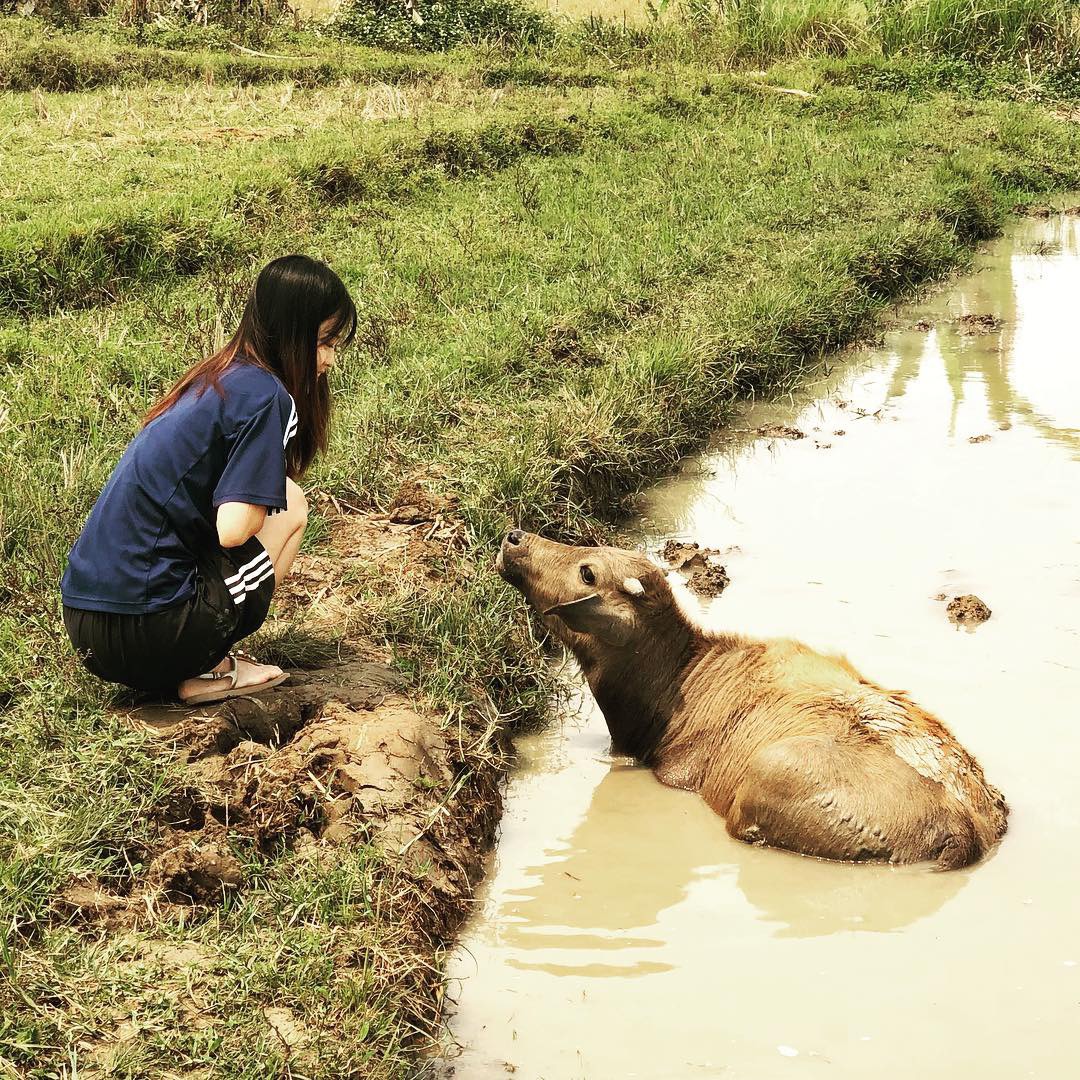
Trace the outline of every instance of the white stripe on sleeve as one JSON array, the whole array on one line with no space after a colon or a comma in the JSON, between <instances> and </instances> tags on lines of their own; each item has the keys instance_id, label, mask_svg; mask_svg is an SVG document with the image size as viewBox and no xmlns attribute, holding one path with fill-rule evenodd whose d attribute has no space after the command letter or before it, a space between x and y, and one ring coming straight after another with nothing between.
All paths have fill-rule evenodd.
<instances>
[{"instance_id":1,"label":"white stripe on sleeve","mask_svg":"<svg viewBox=\"0 0 1080 1080\"><path fill-rule=\"evenodd\" d=\"M290 395L291 408L290 417L286 427L283 443L283 449L288 443L295 434L298 429L298 415L296 409L295 403Z\"/></svg>"}]
</instances>

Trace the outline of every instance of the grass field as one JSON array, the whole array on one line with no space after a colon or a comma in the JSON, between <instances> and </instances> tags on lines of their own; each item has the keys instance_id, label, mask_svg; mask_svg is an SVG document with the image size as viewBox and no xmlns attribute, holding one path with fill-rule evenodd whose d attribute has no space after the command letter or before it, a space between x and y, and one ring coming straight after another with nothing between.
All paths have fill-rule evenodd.
<instances>
[{"instance_id":1,"label":"grass field","mask_svg":"<svg viewBox=\"0 0 1080 1080\"><path fill-rule=\"evenodd\" d=\"M5 572L0 589L0 871L0 1058L11 1076L303 1076L266 1011L280 1009L319 1036L319 1076L401 1077L417 1073L413 1006L383 961L410 948L410 929L388 904L385 855L360 843L314 859L309 850L241 851L248 887L203 916L112 934L64 919L55 899L72 881L136 881L162 805L182 782L176 762L112 713L116 697L75 668L59 625L58 581L70 542L148 403L231 326L252 275L271 256L299 249L326 259L345 277L361 308L359 340L335 372L336 426L331 450L305 483L362 511L387 506L404 477L421 468L458 500L465 541L421 592L369 574L351 590L365 637L411 677L415 701L450 721L493 705L503 726L535 721L544 709L540 651L528 647L518 606L487 568L493 543L511 521L564 537L603 531L631 492L700 442L740 396L790 387L828 350L858 337L888 302L959 266L1017 202L1080 184L1080 125L1062 118L1075 108L1071 59L1057 54L987 64L932 56L791 57L779 66L742 68L670 47L675 26L655 38L595 37L514 54L486 45L436 57L391 54L300 37L273 46L296 54L287 60L127 43L112 52L101 29L46 33L31 21L1 20L0 119L7 134L0 172L0 532ZM200 958L195 990L163 956ZM307 550L330 551L318 520Z\"/></svg>"},{"instance_id":2,"label":"grass field","mask_svg":"<svg viewBox=\"0 0 1080 1080\"><path fill-rule=\"evenodd\" d=\"M597 18L622 23L642 25L649 21L650 15L647 5L643 0L538 0L536 5L538 9L556 18L584 21L593 18Z\"/></svg>"}]
</instances>

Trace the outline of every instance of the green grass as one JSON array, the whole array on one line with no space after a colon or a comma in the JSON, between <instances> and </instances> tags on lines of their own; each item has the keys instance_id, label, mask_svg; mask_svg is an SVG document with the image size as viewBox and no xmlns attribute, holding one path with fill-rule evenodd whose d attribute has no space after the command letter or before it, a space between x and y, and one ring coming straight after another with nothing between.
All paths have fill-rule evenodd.
<instances>
[{"instance_id":1,"label":"green grass","mask_svg":"<svg viewBox=\"0 0 1080 1080\"><path fill-rule=\"evenodd\" d=\"M882 0L872 12L872 25L886 53L922 51L929 54L994 59L1042 50L1067 52L1075 57L1080 23L1076 4L1068 0Z\"/></svg>"},{"instance_id":2,"label":"green grass","mask_svg":"<svg viewBox=\"0 0 1080 1080\"><path fill-rule=\"evenodd\" d=\"M184 1076L275 1077L288 1074L290 1053L268 1020L283 1008L306 1035L306 1044L291 1062L292 1074L327 1076L400 1076L410 1067L402 1046L412 1034L402 1007L411 970L386 970L391 958L402 957L376 916L380 897L376 882L379 854L361 846L340 852L332 863L308 855L267 867L252 866L257 886L194 927L162 925L154 936L132 932L94 939L71 927L58 926L43 933L32 951L21 950L15 971L21 1010L6 1008L0 1021L0 1045L12 1076L110 1075L123 1077Z\"/></svg>"},{"instance_id":3,"label":"green grass","mask_svg":"<svg viewBox=\"0 0 1080 1080\"><path fill-rule=\"evenodd\" d=\"M315 1075L409 1076L423 970L395 979L398 964L422 965L381 854L363 846L264 853L240 849L250 885L203 920L102 937L59 918L54 899L71 881L94 878L121 889L140 875L163 809L190 783L169 758L109 711L114 696L74 665L59 627L57 585L67 548L148 402L232 327L251 276L268 257L297 248L325 258L345 277L360 305L359 340L335 371L337 418L331 450L307 482L357 506L384 507L408 470L435 465L461 503L467 535L432 587L358 571L349 581L355 633L390 647L417 695L463 737L465 764L491 753L497 730L534 721L544 712L543 652L490 567L494 540L511 521L568 537L605 529L630 493L700 442L742 395L791 387L830 349L858 337L889 301L963 264L974 243L994 233L1015 201L1080 183L1080 130L1025 102L1011 75L970 87L946 74L974 70L964 61L872 57L793 62L762 77L685 64L630 68L626 53L592 86L556 82L565 64L482 51L429 61L440 74L410 85L417 109L405 116L357 119L374 87L356 72L319 86L278 75L255 86L154 81L42 94L32 89L0 97L0 115L12 122L16 161L0 164L0 182L20 211L0 221L0 431L0 700L7 712L0 730L0 1056L16 1076L55 1077L89 1071L117 1030L131 1036L114 1050L113 1075L280 1076L286 1064L266 1011L285 1009L316 1041L318 1060L288 1067ZM335 656L340 638L298 620L263 635L267 653L301 666ZM221 126L271 129L253 145L188 145L187 133ZM198 955L196 971L161 959L168 947ZM770 92L767 84L803 87L808 100Z\"/></svg>"},{"instance_id":4,"label":"green grass","mask_svg":"<svg viewBox=\"0 0 1080 1080\"><path fill-rule=\"evenodd\" d=\"M177 41L175 35L158 35L140 44L129 34L119 40L114 22L89 20L79 28L62 31L43 26L38 20L0 16L0 90L19 91L83 92L110 86L142 88L153 82L251 87L284 82L306 90L346 83L416 87L448 79L473 79L491 86L513 85L588 86L610 81L610 66L605 56L583 57L566 42L551 50L507 50L495 42L482 47L456 49L442 54L390 52L353 44L330 32L291 34L276 37L269 47L279 51L266 55L253 55L226 49L231 36L210 28L192 27Z\"/></svg>"},{"instance_id":5,"label":"green grass","mask_svg":"<svg viewBox=\"0 0 1080 1080\"><path fill-rule=\"evenodd\" d=\"M240 51L237 32L214 26L149 26L142 39L114 18L85 20L77 31L50 29L36 20L0 16L0 90L74 92L109 86L145 87L151 81L249 86L287 82L306 88L333 86L340 82L415 86L450 78L476 78L490 85L592 86L650 77L659 67L676 63L710 66L758 65L786 58L861 55L939 61L946 59L1002 65L1015 71L1076 71L1080 64L1080 10L1074 0L642 0L642 21L606 16L600 1L589 18L555 20L544 34L500 36L496 28L476 29L479 40L438 53L418 51L404 38L392 53L368 45L393 46L397 39L382 32L380 19L345 17L325 28L296 32L286 25L266 25L258 54ZM440 18L453 24L449 40L458 41L461 17L444 4ZM420 35L435 42L441 33L429 19ZM405 19L406 37L418 28Z\"/></svg>"},{"instance_id":6,"label":"green grass","mask_svg":"<svg viewBox=\"0 0 1080 1080\"><path fill-rule=\"evenodd\" d=\"M919 55L1000 61L1024 56L1077 58L1079 46L1080 14L1072 0L717 0L712 4L686 3L682 9L686 20L708 28L738 56L766 60L799 55L846 55L851 53L877 51L885 55Z\"/></svg>"},{"instance_id":7,"label":"green grass","mask_svg":"<svg viewBox=\"0 0 1080 1080\"><path fill-rule=\"evenodd\" d=\"M555 91L541 86L498 95L474 82L471 86L447 82L409 94L390 86L375 90L343 84L330 90L299 91L289 83L257 89L190 87L178 95L160 84L143 90L12 97L0 107L10 124L12 152L0 167L0 184L8 224L0 238L0 309L25 313L112 298L125 281L194 271L212 262L257 249L251 240L287 207L293 216L341 200L407 199L428 187L464 173L503 168L523 155L560 153L579 148L585 138L605 133L605 91ZM38 161L42 167L28 174L24 162ZM71 183L78 183L79 198L71 199ZM207 185L208 173L221 179Z\"/></svg>"},{"instance_id":8,"label":"green grass","mask_svg":"<svg viewBox=\"0 0 1080 1080\"><path fill-rule=\"evenodd\" d=\"M405 57L348 46L333 40L306 38L281 43L288 53L262 57L225 49L230 35L207 31L191 33L183 43L169 40L139 44L132 38L119 38L114 24L97 25L91 20L77 31L52 29L35 20L0 16L0 90L26 91L36 88L55 91L84 91L107 85L142 86L151 81L222 83L252 85L288 80L302 87L329 86L343 80L394 83L422 82L447 72L448 64L441 58Z\"/></svg>"},{"instance_id":9,"label":"green grass","mask_svg":"<svg viewBox=\"0 0 1080 1080\"><path fill-rule=\"evenodd\" d=\"M843 55L869 45L871 34L867 9L862 4L848 0L719 0L714 9L717 20L717 31L737 56L766 60L795 55ZM688 6L685 10L691 19L694 9Z\"/></svg>"}]
</instances>

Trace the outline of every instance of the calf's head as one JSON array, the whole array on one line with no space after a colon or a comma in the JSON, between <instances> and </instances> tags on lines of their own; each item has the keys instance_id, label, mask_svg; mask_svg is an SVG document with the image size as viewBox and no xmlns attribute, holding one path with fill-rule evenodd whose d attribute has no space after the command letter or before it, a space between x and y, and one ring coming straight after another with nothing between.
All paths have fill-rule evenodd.
<instances>
[{"instance_id":1,"label":"calf's head","mask_svg":"<svg viewBox=\"0 0 1080 1080\"><path fill-rule=\"evenodd\" d=\"M576 653L584 649L593 654L634 646L657 629L657 624L675 610L673 593L663 573L642 553L609 547L578 547L561 544L516 529L506 535L495 563L503 578L522 592L532 607L545 616Z\"/></svg>"}]
</instances>

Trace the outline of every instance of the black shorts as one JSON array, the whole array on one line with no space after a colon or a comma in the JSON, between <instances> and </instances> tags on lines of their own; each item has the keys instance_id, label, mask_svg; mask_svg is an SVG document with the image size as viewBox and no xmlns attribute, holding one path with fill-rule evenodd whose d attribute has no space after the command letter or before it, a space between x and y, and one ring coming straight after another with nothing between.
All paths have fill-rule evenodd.
<instances>
[{"instance_id":1,"label":"black shorts","mask_svg":"<svg viewBox=\"0 0 1080 1080\"><path fill-rule=\"evenodd\" d=\"M254 537L238 548L216 550L198 564L195 594L175 606L149 614L120 614L64 607L63 617L69 638L89 671L102 679L149 691L174 690L182 680L211 671L228 653L233 645L257 630L266 619L276 582L262 542Z\"/></svg>"}]
</instances>

